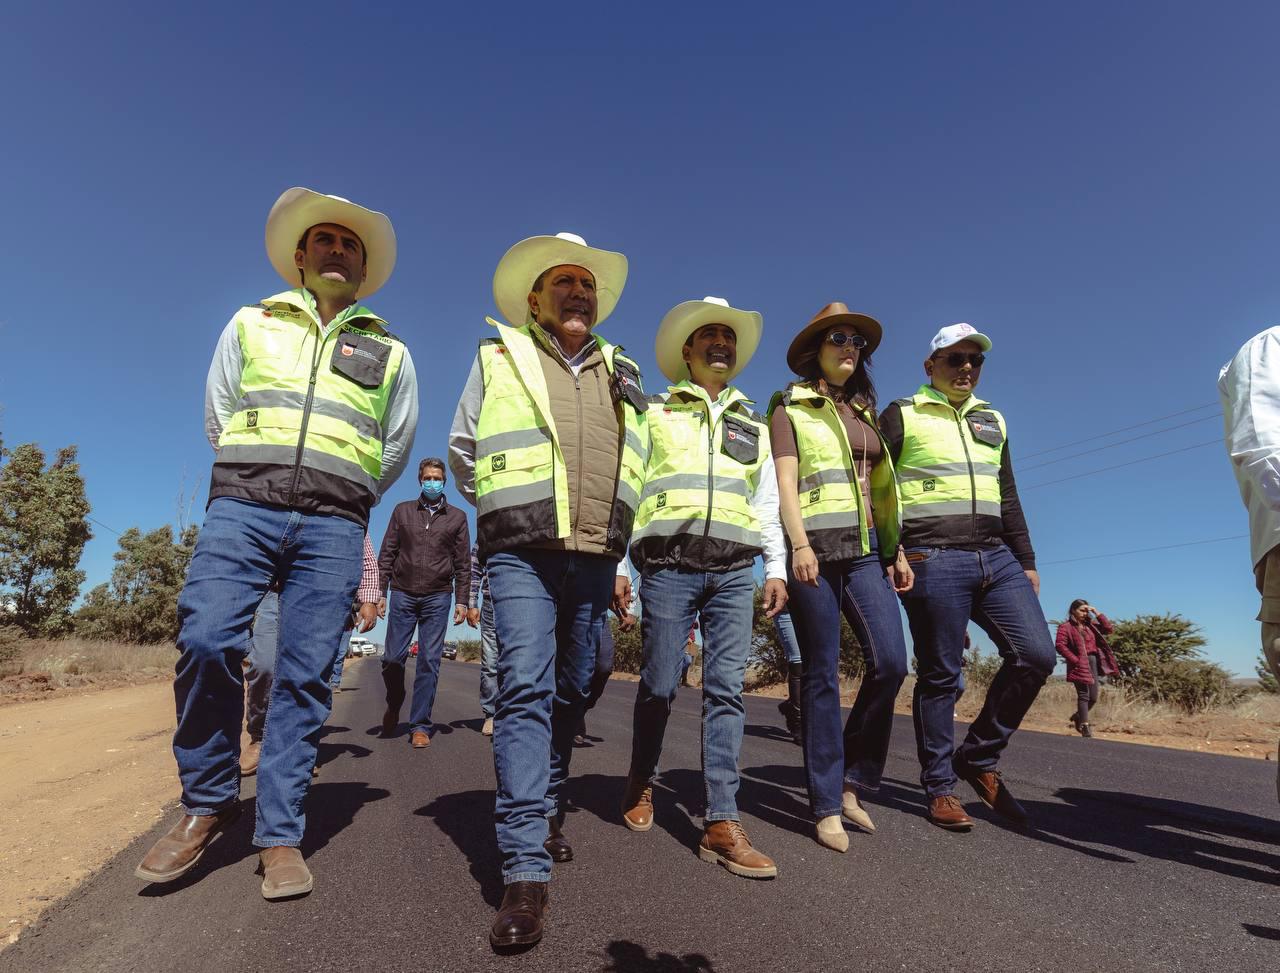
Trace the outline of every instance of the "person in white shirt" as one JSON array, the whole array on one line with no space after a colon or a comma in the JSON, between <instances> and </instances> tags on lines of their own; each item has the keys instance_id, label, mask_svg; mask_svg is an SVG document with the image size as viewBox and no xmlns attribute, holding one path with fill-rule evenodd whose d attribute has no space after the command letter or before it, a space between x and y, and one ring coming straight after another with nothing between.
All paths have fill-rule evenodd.
<instances>
[{"instance_id":1,"label":"person in white shirt","mask_svg":"<svg viewBox=\"0 0 1280 973\"><path fill-rule=\"evenodd\" d=\"M1250 521L1251 551L1257 587L1262 597L1259 615L1263 652L1272 671L1280 678L1280 327L1273 327L1251 338L1220 371L1218 386L1224 413L1225 442ZM1277 775L1277 796L1280 800L1280 773Z\"/></svg>"},{"instance_id":2,"label":"person in white shirt","mask_svg":"<svg viewBox=\"0 0 1280 973\"><path fill-rule=\"evenodd\" d=\"M652 789L670 709L680 679L686 639L696 615L703 625L703 771L708 801L699 857L745 877L772 878L778 871L772 859L752 847L740 822L737 806L738 760L744 729L743 683L751 644L755 558L763 554L765 562L764 608L771 619L786 606L786 559L767 424L730 380L747 364L759 343L763 320L758 313L733 309L720 297L680 304L665 315L655 342L659 366L673 384L665 394L650 397L648 409L651 444L629 555L641 573L646 609L642 616L643 664L634 708L631 764L622 804L623 821L632 831L647 831L653 826Z\"/></svg>"}]
</instances>

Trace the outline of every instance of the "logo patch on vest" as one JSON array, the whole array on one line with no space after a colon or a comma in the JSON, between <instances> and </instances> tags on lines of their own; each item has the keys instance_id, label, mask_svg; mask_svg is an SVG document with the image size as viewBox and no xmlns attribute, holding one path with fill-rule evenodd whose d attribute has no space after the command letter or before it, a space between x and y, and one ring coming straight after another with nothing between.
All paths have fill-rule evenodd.
<instances>
[{"instance_id":1,"label":"logo patch on vest","mask_svg":"<svg viewBox=\"0 0 1280 973\"><path fill-rule=\"evenodd\" d=\"M505 453L494 455L491 460L491 469L494 471L503 471L506 467L506 462Z\"/></svg>"},{"instance_id":2,"label":"logo patch on vest","mask_svg":"<svg viewBox=\"0 0 1280 973\"><path fill-rule=\"evenodd\" d=\"M656 508L659 509L665 508L667 504L667 494L664 492L657 495Z\"/></svg>"},{"instance_id":3,"label":"logo patch on vest","mask_svg":"<svg viewBox=\"0 0 1280 973\"><path fill-rule=\"evenodd\" d=\"M809 502L814 503L818 502L820 498L820 488L813 488L809 494Z\"/></svg>"},{"instance_id":4,"label":"logo patch on vest","mask_svg":"<svg viewBox=\"0 0 1280 973\"><path fill-rule=\"evenodd\" d=\"M345 357L349 357L353 356L355 349L352 345L344 344L341 347L341 354Z\"/></svg>"},{"instance_id":5,"label":"logo patch on vest","mask_svg":"<svg viewBox=\"0 0 1280 973\"><path fill-rule=\"evenodd\" d=\"M246 419L246 427L251 428L256 427L258 420L258 410L251 410L247 412Z\"/></svg>"},{"instance_id":6,"label":"logo patch on vest","mask_svg":"<svg viewBox=\"0 0 1280 973\"><path fill-rule=\"evenodd\" d=\"M933 492L936 487L936 479L928 479L923 481L922 490L924 492Z\"/></svg>"}]
</instances>

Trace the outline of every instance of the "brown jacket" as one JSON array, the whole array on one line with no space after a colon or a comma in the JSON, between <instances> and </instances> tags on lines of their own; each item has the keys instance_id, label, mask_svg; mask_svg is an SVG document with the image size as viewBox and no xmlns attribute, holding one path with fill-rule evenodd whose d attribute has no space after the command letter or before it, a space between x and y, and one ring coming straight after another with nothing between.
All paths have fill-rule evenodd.
<instances>
[{"instance_id":1,"label":"brown jacket","mask_svg":"<svg viewBox=\"0 0 1280 973\"><path fill-rule=\"evenodd\" d=\"M536 545L543 548L581 551L587 553L605 553L607 533L615 494L624 430L611 394L609 376L603 355L598 348L594 348L576 377L541 329L531 329L542 366L558 441L564 457L567 477L571 533L568 537Z\"/></svg>"}]
</instances>

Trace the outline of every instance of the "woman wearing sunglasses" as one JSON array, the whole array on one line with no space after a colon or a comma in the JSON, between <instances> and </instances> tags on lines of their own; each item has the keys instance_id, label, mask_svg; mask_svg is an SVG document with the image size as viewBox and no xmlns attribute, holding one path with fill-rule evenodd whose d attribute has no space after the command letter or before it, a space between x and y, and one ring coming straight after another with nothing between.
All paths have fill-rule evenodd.
<instances>
[{"instance_id":1,"label":"woman wearing sunglasses","mask_svg":"<svg viewBox=\"0 0 1280 973\"><path fill-rule=\"evenodd\" d=\"M895 697L906 674L906 650L894 590L909 591L913 575L899 546L898 492L890 453L877 427L875 391L869 373L869 358L881 340L881 324L866 315L850 312L843 303L831 303L792 340L786 362L801 379L773 397L770 409L770 428L779 487L781 515L790 546L789 603L803 662L802 693L804 765L818 843L841 853L850 845L841 817L869 832L875 829L859 795L878 790L887 756ZM842 610L861 646L866 669L850 718L841 728L839 666Z\"/></svg>"}]
</instances>

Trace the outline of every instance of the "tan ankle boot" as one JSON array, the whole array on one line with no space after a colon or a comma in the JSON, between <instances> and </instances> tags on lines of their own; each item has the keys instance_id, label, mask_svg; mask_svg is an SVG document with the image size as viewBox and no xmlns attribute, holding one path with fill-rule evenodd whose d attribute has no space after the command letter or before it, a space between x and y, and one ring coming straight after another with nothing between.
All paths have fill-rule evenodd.
<instances>
[{"instance_id":1,"label":"tan ankle boot","mask_svg":"<svg viewBox=\"0 0 1280 973\"><path fill-rule=\"evenodd\" d=\"M733 874L753 878L774 878L778 874L774 861L754 848L740 823L736 821L716 821L707 824L698 851L701 860L720 864Z\"/></svg>"}]
</instances>

